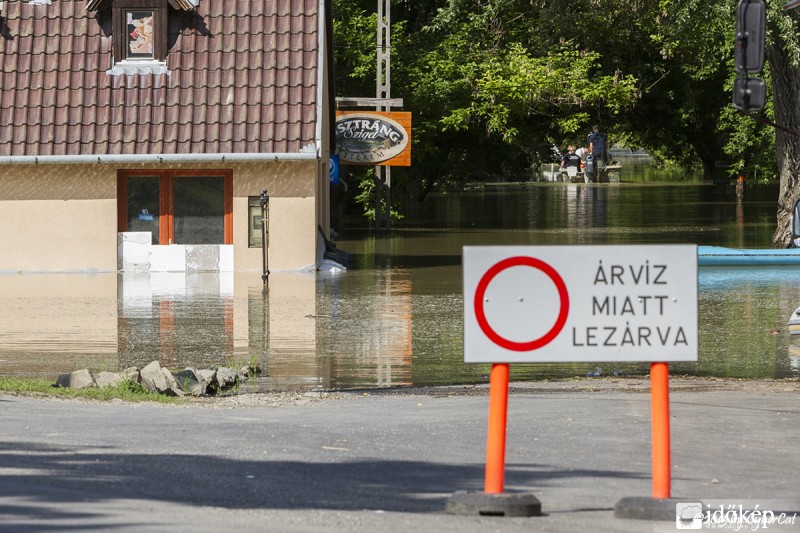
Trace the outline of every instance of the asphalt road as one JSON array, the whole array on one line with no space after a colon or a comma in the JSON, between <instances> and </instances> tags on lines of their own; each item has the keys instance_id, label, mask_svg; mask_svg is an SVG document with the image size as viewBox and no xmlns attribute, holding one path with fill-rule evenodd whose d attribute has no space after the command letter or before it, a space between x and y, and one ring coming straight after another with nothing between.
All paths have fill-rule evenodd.
<instances>
[{"instance_id":1,"label":"asphalt road","mask_svg":"<svg viewBox=\"0 0 800 533\"><path fill-rule=\"evenodd\" d=\"M248 395L176 406L94 402L0 395L0 531L189 531L372 532L382 531L489 532L676 531L676 522L655 522L614 518L613 505L625 496L651 496L649 393L647 380L630 378L513 384L509 402L505 491L531 493L541 501L544 517L457 516L444 513L445 501L456 491L482 490L485 464L488 393L486 387L456 387L320 394ZM796 457L800 437L800 381L674 380L671 395L672 457L672 497L737 505L743 501L800 512L800 463ZM800 517L783 530L800 531Z\"/></svg>"}]
</instances>

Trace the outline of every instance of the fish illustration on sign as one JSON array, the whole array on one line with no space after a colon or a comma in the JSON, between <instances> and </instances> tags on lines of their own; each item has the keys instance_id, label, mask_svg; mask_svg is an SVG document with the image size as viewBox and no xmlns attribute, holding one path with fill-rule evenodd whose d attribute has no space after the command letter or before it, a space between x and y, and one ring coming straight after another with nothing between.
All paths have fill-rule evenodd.
<instances>
[{"instance_id":1,"label":"fish illustration on sign","mask_svg":"<svg viewBox=\"0 0 800 533\"><path fill-rule=\"evenodd\" d=\"M335 128L336 144L336 151L343 163L370 165L381 163L395 157L405 149L409 141L408 134L401 124L385 116L367 113L354 113L341 116L337 119Z\"/></svg>"}]
</instances>

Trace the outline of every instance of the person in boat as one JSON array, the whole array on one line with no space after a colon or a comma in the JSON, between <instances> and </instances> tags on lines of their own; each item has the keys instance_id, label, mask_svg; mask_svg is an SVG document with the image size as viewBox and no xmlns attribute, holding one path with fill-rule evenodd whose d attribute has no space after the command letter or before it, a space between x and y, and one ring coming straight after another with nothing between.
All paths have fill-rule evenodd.
<instances>
[{"instance_id":1,"label":"person in boat","mask_svg":"<svg viewBox=\"0 0 800 533\"><path fill-rule=\"evenodd\" d=\"M594 125L592 128L592 132L588 135L589 151L593 156L596 162L602 160L605 164L609 164L608 143L606 134L601 131L599 125Z\"/></svg>"},{"instance_id":2,"label":"person in boat","mask_svg":"<svg viewBox=\"0 0 800 533\"><path fill-rule=\"evenodd\" d=\"M566 153L562 156L561 165L561 169L565 169L572 166L577 167L577 170L580 170L581 164L581 157L575 153L575 145L568 145Z\"/></svg>"}]
</instances>

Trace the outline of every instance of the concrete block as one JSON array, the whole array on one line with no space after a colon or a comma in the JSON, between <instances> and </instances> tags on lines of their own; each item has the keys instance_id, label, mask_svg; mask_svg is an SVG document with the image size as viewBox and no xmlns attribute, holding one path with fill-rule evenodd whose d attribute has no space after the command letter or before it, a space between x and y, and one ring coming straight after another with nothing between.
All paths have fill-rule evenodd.
<instances>
[{"instance_id":1,"label":"concrete block","mask_svg":"<svg viewBox=\"0 0 800 533\"><path fill-rule=\"evenodd\" d=\"M473 516L499 516L506 517L541 516L541 503L533 494L523 493L504 493L494 494L482 492L460 491L453 494L446 503L445 511L450 514Z\"/></svg>"}]
</instances>

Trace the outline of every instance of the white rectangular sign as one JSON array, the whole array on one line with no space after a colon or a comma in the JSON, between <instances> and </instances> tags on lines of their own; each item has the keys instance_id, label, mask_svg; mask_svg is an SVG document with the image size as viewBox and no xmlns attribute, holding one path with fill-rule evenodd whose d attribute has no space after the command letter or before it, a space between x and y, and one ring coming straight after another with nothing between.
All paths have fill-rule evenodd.
<instances>
[{"instance_id":1,"label":"white rectangular sign","mask_svg":"<svg viewBox=\"0 0 800 533\"><path fill-rule=\"evenodd\" d=\"M464 344L465 362L511 363L515 362L676 361L696 361L698 356L697 287L697 251L695 245L613 245L609 246L485 246L463 247L464 287Z\"/></svg>"}]
</instances>

